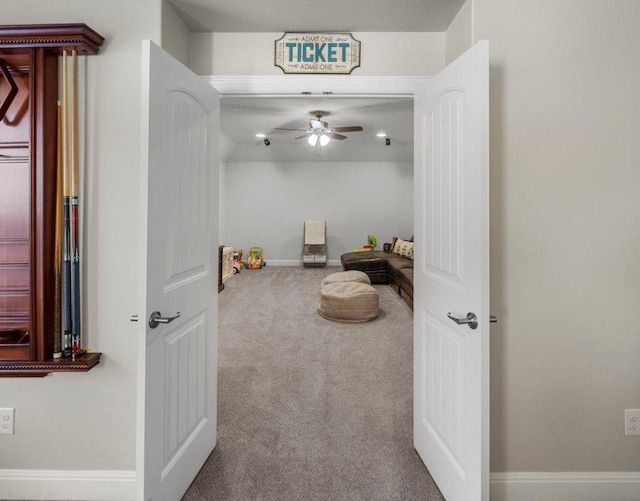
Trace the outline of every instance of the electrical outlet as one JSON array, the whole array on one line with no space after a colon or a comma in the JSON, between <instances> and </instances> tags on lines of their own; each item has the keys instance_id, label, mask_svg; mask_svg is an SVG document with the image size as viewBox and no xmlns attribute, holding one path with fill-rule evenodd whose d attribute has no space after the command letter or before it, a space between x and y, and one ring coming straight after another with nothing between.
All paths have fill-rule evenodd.
<instances>
[{"instance_id":1,"label":"electrical outlet","mask_svg":"<svg viewBox=\"0 0 640 501\"><path fill-rule=\"evenodd\" d=\"M629 436L632 435L640 435L640 409L625 409L624 413L625 417L625 435Z\"/></svg>"},{"instance_id":2,"label":"electrical outlet","mask_svg":"<svg viewBox=\"0 0 640 501\"><path fill-rule=\"evenodd\" d=\"M14 408L0 408L0 434L14 434Z\"/></svg>"}]
</instances>

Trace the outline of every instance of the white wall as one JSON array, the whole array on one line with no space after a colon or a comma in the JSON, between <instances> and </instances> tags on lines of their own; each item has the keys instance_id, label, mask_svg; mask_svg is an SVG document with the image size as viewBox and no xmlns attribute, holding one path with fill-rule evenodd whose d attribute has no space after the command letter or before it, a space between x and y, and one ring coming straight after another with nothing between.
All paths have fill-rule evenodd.
<instances>
[{"instance_id":1,"label":"white wall","mask_svg":"<svg viewBox=\"0 0 640 501\"><path fill-rule=\"evenodd\" d=\"M189 67L190 59L190 32L184 23L180 18L172 6L167 0L162 0L161 9L161 47L184 65Z\"/></svg>"},{"instance_id":2,"label":"white wall","mask_svg":"<svg viewBox=\"0 0 640 501\"><path fill-rule=\"evenodd\" d=\"M107 39L99 55L87 58L86 128L81 131L88 144L82 154L84 177L82 199L84 224L83 259L85 292L83 314L86 345L103 354L101 364L86 374L54 374L44 378L0 378L0 407L15 407L15 435L0 435L0 499L21 494L15 482L7 479L7 471L30 471L33 475L26 480L38 484L38 470L64 470L78 473L113 470L126 472L113 478L135 481L136 357L136 328L128 319L137 303L137 255L135 251L139 218L138 195L140 124L140 50L143 37L160 41L160 0L87 2L83 0L1 0L2 24L47 23L86 23ZM73 472L66 483L61 484L56 499L87 496ZM99 473L93 480L96 499L114 497L114 491L100 491Z\"/></svg>"},{"instance_id":3,"label":"white wall","mask_svg":"<svg viewBox=\"0 0 640 501\"><path fill-rule=\"evenodd\" d=\"M437 74L444 66L445 33L396 33L392 32L378 33L354 32L353 37L362 42L361 66L353 71L352 75L364 76L371 75L383 75L428 76ZM278 33L195 33L191 35L191 68L197 73L203 75L283 75L282 70L274 65L274 42L282 36L282 32Z\"/></svg>"},{"instance_id":4,"label":"white wall","mask_svg":"<svg viewBox=\"0 0 640 501\"><path fill-rule=\"evenodd\" d=\"M466 0L455 17L450 24L445 33L445 65L450 63L472 46L473 40L473 18L474 0Z\"/></svg>"},{"instance_id":5,"label":"white wall","mask_svg":"<svg viewBox=\"0 0 640 501\"><path fill-rule=\"evenodd\" d=\"M231 163L227 163L225 191L226 201L226 244L243 249L246 257L251 246L263 247L267 263L274 265L300 263L303 239L303 221L308 220L325 220L327 224L327 240L329 259L339 261L341 254L367 243L367 235L373 233L377 235L380 248L394 236L410 237L413 232L413 165L409 163L337 163Z\"/></svg>"},{"instance_id":6,"label":"white wall","mask_svg":"<svg viewBox=\"0 0 640 501\"><path fill-rule=\"evenodd\" d=\"M235 143L226 135L221 132L220 143L219 186L221 187L219 195L219 229L218 234L219 242L224 243L227 237L226 233L227 223L227 202L227 192L224 188L226 185L226 179L227 161L232 152L235 147Z\"/></svg>"},{"instance_id":7,"label":"white wall","mask_svg":"<svg viewBox=\"0 0 640 501\"><path fill-rule=\"evenodd\" d=\"M614 2L537 0L476 0L476 37L490 40L491 216L491 309L500 319L492 329L491 470L519 472L640 471L640 437L624 437L623 409L640 407L640 325L632 319L640 309L640 138L640 2L628 0ZM640 485L636 477L636 496L617 499L640 499ZM571 499L597 499L586 494Z\"/></svg>"}]
</instances>

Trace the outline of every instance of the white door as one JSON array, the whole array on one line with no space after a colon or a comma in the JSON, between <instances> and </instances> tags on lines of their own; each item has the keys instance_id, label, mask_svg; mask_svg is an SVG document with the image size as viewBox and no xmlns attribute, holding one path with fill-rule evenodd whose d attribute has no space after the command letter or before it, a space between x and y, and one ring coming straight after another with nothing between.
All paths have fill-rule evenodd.
<instances>
[{"instance_id":1,"label":"white door","mask_svg":"<svg viewBox=\"0 0 640 501\"><path fill-rule=\"evenodd\" d=\"M414 445L447 501L489 500L489 248L488 129L488 41L480 41L436 76L415 98L415 120L414 227L415 231L414 348ZM469 324L457 325L447 314L465 320L469 312L477 316L477 328L472 329Z\"/></svg>"},{"instance_id":2,"label":"white door","mask_svg":"<svg viewBox=\"0 0 640 501\"><path fill-rule=\"evenodd\" d=\"M217 343L217 282L219 97L213 88L151 42L145 40L143 44L142 113L142 222L143 232L141 244L144 275L141 279L142 296L139 315L141 341L139 345L137 452L138 499L155 501L180 499L216 444ZM149 318L156 310L169 322L150 327Z\"/></svg>"}]
</instances>

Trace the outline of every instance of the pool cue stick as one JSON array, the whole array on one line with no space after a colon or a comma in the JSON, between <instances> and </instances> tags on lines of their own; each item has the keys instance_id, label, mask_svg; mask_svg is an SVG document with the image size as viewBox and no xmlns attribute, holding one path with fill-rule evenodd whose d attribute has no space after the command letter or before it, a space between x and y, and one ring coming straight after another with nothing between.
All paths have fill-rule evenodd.
<instances>
[{"instance_id":1,"label":"pool cue stick","mask_svg":"<svg viewBox=\"0 0 640 501\"><path fill-rule=\"evenodd\" d=\"M78 145L78 137L77 83L77 51L72 49L71 66L71 83L70 87L71 93L70 144L71 206L71 285L72 355L73 359L81 352L80 307L79 238L79 223L78 206L79 184Z\"/></svg>"},{"instance_id":2,"label":"pool cue stick","mask_svg":"<svg viewBox=\"0 0 640 501\"><path fill-rule=\"evenodd\" d=\"M61 292L62 268L62 150L61 152L62 144L61 104L58 100L57 107L57 150L56 173L56 206L55 229L54 268L54 330L53 328L54 341L53 358L57 359L62 357L62 333L61 304L62 299Z\"/></svg>"},{"instance_id":3,"label":"pool cue stick","mask_svg":"<svg viewBox=\"0 0 640 501\"><path fill-rule=\"evenodd\" d=\"M63 49L62 72L63 86L62 93L62 154L63 176L63 253L62 286L62 305L63 327L64 332L62 345L63 353L65 357L71 356L71 273L70 250L70 179L68 143L68 92L67 69L67 51Z\"/></svg>"}]
</instances>

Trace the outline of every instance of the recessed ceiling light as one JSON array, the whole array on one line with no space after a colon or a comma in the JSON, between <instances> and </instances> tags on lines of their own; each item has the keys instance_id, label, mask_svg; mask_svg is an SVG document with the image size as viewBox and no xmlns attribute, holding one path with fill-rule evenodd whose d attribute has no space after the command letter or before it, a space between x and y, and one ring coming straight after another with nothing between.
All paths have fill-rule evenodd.
<instances>
[{"instance_id":1,"label":"recessed ceiling light","mask_svg":"<svg viewBox=\"0 0 640 501\"><path fill-rule=\"evenodd\" d=\"M377 137L386 137L387 135L387 134L383 132L379 132L378 134L377 132Z\"/></svg>"},{"instance_id":2,"label":"recessed ceiling light","mask_svg":"<svg viewBox=\"0 0 640 501\"><path fill-rule=\"evenodd\" d=\"M260 133L256 134L256 137L259 138L265 138L266 136L266 135L262 133Z\"/></svg>"}]
</instances>

